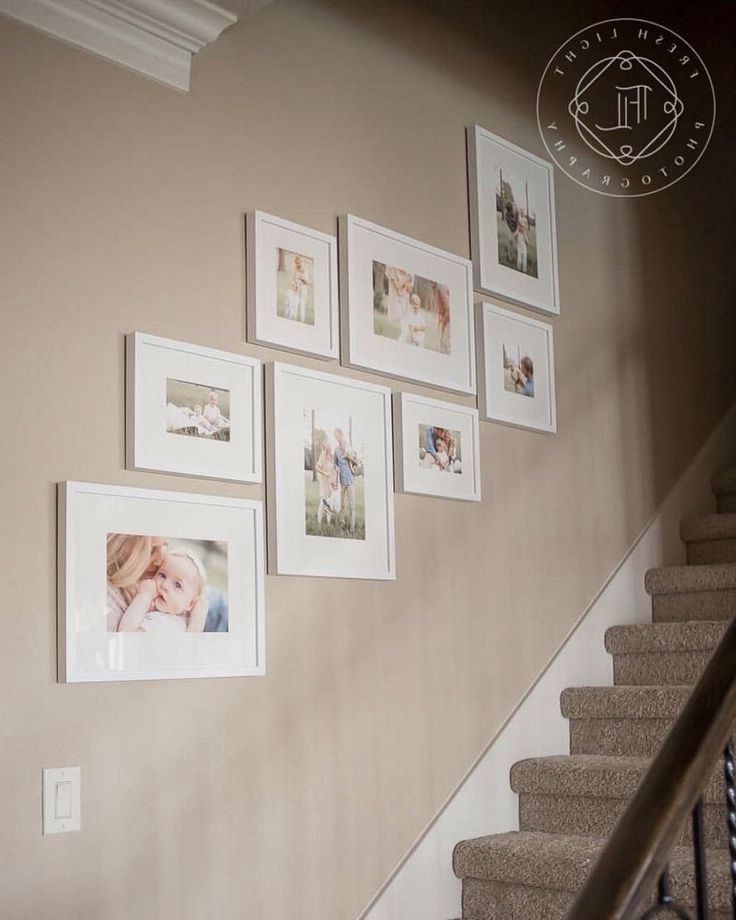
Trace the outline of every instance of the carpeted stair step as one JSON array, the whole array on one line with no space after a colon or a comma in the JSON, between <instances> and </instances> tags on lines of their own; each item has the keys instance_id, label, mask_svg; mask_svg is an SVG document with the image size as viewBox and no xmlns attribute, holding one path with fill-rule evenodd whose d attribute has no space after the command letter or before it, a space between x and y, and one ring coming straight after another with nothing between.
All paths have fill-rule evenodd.
<instances>
[{"instance_id":1,"label":"carpeted stair step","mask_svg":"<svg viewBox=\"0 0 736 920\"><path fill-rule=\"evenodd\" d=\"M731 513L736 512L736 466L718 473L713 477L711 483L713 492L716 496L718 513Z\"/></svg>"},{"instance_id":2,"label":"carpeted stair step","mask_svg":"<svg viewBox=\"0 0 736 920\"><path fill-rule=\"evenodd\" d=\"M659 749L674 720L687 700L692 690L690 686L619 686L615 687L575 687L564 690L561 695L561 712L570 722L570 753L575 754L594 754L650 757Z\"/></svg>"},{"instance_id":3,"label":"carpeted stair step","mask_svg":"<svg viewBox=\"0 0 736 920\"><path fill-rule=\"evenodd\" d=\"M511 772L511 787L519 796L519 818L521 830L591 837L606 837L633 796L649 766L650 758L618 757L595 755L559 755L524 760L514 765ZM718 760L704 793L705 844L711 847L726 847L728 843L722 760ZM692 840L689 820L677 842L683 845Z\"/></svg>"},{"instance_id":4,"label":"carpeted stair step","mask_svg":"<svg viewBox=\"0 0 736 920\"><path fill-rule=\"evenodd\" d=\"M736 513L721 513L717 514L700 515L684 519L681 523L680 530L681 539L685 542L687 551L687 562L691 565L736 563Z\"/></svg>"},{"instance_id":5,"label":"carpeted stair step","mask_svg":"<svg viewBox=\"0 0 736 920\"><path fill-rule=\"evenodd\" d=\"M686 685L695 683L724 632L727 625L726 621L704 622L671 622L610 627L605 634L605 648L613 657L614 683L618 685Z\"/></svg>"},{"instance_id":6,"label":"carpeted stair step","mask_svg":"<svg viewBox=\"0 0 736 920\"><path fill-rule=\"evenodd\" d=\"M677 566L657 568L647 571L645 578L645 588L652 598L653 621L658 622L705 620L730 620L736 613L736 564L719 564L717 565Z\"/></svg>"},{"instance_id":7,"label":"carpeted stair step","mask_svg":"<svg viewBox=\"0 0 736 920\"><path fill-rule=\"evenodd\" d=\"M522 831L463 841L456 846L453 855L453 868L457 877L463 880L463 917L486 920L563 920L592 865L604 841L596 838ZM731 920L727 851L710 849L708 853L710 920ZM691 848L675 848L670 865L673 893L687 905L695 903Z\"/></svg>"}]
</instances>

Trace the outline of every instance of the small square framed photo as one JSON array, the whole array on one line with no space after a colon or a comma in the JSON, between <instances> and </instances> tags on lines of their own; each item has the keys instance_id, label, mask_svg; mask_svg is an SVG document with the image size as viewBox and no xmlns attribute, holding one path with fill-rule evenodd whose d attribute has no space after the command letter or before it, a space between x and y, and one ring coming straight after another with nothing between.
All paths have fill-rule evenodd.
<instances>
[{"instance_id":1,"label":"small square framed photo","mask_svg":"<svg viewBox=\"0 0 736 920\"><path fill-rule=\"evenodd\" d=\"M467 128L471 222L471 242L475 288L483 293L551 314L560 313L553 168L551 164L478 126Z\"/></svg>"},{"instance_id":2,"label":"small square framed photo","mask_svg":"<svg viewBox=\"0 0 736 920\"><path fill-rule=\"evenodd\" d=\"M552 433L556 432L556 412L553 332L551 325L530 317L510 311L492 303L483 302L477 305L477 331L481 418L520 427Z\"/></svg>"},{"instance_id":3,"label":"small square framed photo","mask_svg":"<svg viewBox=\"0 0 736 920\"><path fill-rule=\"evenodd\" d=\"M276 574L372 579L395 579L395 559L391 414L391 390L352 378L330 375L278 362L266 366L269 545L269 572Z\"/></svg>"},{"instance_id":4,"label":"small square framed photo","mask_svg":"<svg viewBox=\"0 0 736 920\"><path fill-rule=\"evenodd\" d=\"M468 260L351 215L341 217L339 226L341 303L343 321L342 360L346 365L463 393L476 393L471 264Z\"/></svg>"},{"instance_id":5,"label":"small square framed photo","mask_svg":"<svg viewBox=\"0 0 736 920\"><path fill-rule=\"evenodd\" d=\"M262 364L258 359L135 332L128 335L126 343L126 416L126 464L128 468L243 482L261 482L263 478L262 407Z\"/></svg>"},{"instance_id":6,"label":"small square framed photo","mask_svg":"<svg viewBox=\"0 0 736 920\"><path fill-rule=\"evenodd\" d=\"M479 418L477 409L403 392L394 394L395 466L397 490L404 492L470 501L481 501Z\"/></svg>"},{"instance_id":7,"label":"small square framed photo","mask_svg":"<svg viewBox=\"0 0 736 920\"><path fill-rule=\"evenodd\" d=\"M259 211L251 211L246 218L247 272L247 340L255 344L279 348L327 359L338 359L338 317L337 242L335 237Z\"/></svg>"},{"instance_id":8,"label":"small square framed photo","mask_svg":"<svg viewBox=\"0 0 736 920\"><path fill-rule=\"evenodd\" d=\"M58 532L59 680L63 682L114 681L172 678L263 675L265 671L264 602L264 546L262 502L240 499L65 481L58 486Z\"/></svg>"}]
</instances>

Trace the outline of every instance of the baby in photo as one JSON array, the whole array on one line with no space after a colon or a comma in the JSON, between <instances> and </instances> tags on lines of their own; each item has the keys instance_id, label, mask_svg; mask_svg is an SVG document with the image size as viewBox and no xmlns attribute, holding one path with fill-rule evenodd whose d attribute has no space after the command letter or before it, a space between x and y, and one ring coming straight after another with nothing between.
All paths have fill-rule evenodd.
<instances>
[{"instance_id":1,"label":"baby in photo","mask_svg":"<svg viewBox=\"0 0 736 920\"><path fill-rule=\"evenodd\" d=\"M206 616L207 608L205 591L207 578L204 567L198 558L190 551L173 549L166 554L154 576L140 581L138 591L120 620L118 631L127 632L178 631L176 632L201 631L201 624L194 625L195 608Z\"/></svg>"},{"instance_id":2,"label":"baby in photo","mask_svg":"<svg viewBox=\"0 0 736 920\"><path fill-rule=\"evenodd\" d=\"M427 316L426 312L422 307L420 297L416 294L412 294L410 300L409 309L401 320L401 333L399 341L419 347L424 347L427 328Z\"/></svg>"}]
</instances>

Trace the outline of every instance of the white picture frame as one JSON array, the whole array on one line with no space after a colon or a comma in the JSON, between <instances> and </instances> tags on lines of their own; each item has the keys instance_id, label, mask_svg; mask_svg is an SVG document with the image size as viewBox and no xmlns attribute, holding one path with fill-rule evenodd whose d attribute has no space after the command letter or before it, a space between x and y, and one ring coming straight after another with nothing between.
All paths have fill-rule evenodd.
<instances>
[{"instance_id":1,"label":"white picture frame","mask_svg":"<svg viewBox=\"0 0 736 920\"><path fill-rule=\"evenodd\" d=\"M58 485L58 680L66 683L212 677L257 676L265 674L264 530L262 501L77 482L63 482ZM156 587L182 571L169 566L184 566L184 604L161 611L166 586L162 586L144 618L124 623L123 617L133 614L133 600L144 601L144 582L150 579ZM198 627L193 621L198 608L202 611Z\"/></svg>"},{"instance_id":2,"label":"white picture frame","mask_svg":"<svg viewBox=\"0 0 736 920\"><path fill-rule=\"evenodd\" d=\"M397 491L451 499L477 502L481 500L481 486L479 414L476 408L430 398L407 392L393 394L394 410L395 475Z\"/></svg>"},{"instance_id":3,"label":"white picture frame","mask_svg":"<svg viewBox=\"0 0 736 920\"><path fill-rule=\"evenodd\" d=\"M396 578L395 565L391 399L391 389L348 377L333 375L279 362L266 365L268 555L270 574L388 580Z\"/></svg>"},{"instance_id":4,"label":"white picture frame","mask_svg":"<svg viewBox=\"0 0 736 920\"><path fill-rule=\"evenodd\" d=\"M336 237L254 209L246 215L247 293L246 332L247 341L259 345L277 348L335 361L339 355L339 299L337 273L337 241Z\"/></svg>"},{"instance_id":5,"label":"white picture frame","mask_svg":"<svg viewBox=\"0 0 736 920\"><path fill-rule=\"evenodd\" d=\"M560 305L555 207L554 174L552 164L479 126L467 127L471 238L474 284L476 291L549 314L559 315ZM508 220L503 216L509 208Z\"/></svg>"},{"instance_id":6,"label":"white picture frame","mask_svg":"<svg viewBox=\"0 0 736 920\"><path fill-rule=\"evenodd\" d=\"M126 336L126 467L132 469L249 483L263 482L262 364L259 359L141 333L135 332ZM210 422L207 418L214 393L218 403L212 411L217 414ZM196 414L198 404L203 412Z\"/></svg>"},{"instance_id":7,"label":"white picture frame","mask_svg":"<svg viewBox=\"0 0 736 920\"><path fill-rule=\"evenodd\" d=\"M557 432L553 330L551 325L533 317L506 309L497 304L484 301L478 304L476 313L479 375L479 402L481 418L514 426L550 433ZM512 363L522 372L515 375ZM525 359L531 359L531 365L525 367Z\"/></svg>"},{"instance_id":8,"label":"white picture frame","mask_svg":"<svg viewBox=\"0 0 736 920\"><path fill-rule=\"evenodd\" d=\"M344 365L466 394L476 393L473 312L472 267L469 260L347 213L339 219L340 278L342 330L341 352Z\"/></svg>"}]
</instances>

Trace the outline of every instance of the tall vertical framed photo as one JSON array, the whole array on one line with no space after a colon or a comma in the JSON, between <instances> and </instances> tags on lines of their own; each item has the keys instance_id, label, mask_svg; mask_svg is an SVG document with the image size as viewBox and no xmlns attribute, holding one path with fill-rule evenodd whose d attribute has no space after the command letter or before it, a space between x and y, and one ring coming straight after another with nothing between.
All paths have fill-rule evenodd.
<instances>
[{"instance_id":1,"label":"tall vertical framed photo","mask_svg":"<svg viewBox=\"0 0 736 920\"><path fill-rule=\"evenodd\" d=\"M126 464L128 468L243 482L261 482L263 477L262 394L262 364L258 359L135 332L126 336Z\"/></svg>"},{"instance_id":2,"label":"tall vertical framed photo","mask_svg":"<svg viewBox=\"0 0 736 920\"><path fill-rule=\"evenodd\" d=\"M395 467L397 490L405 492L468 501L481 501L481 491L479 418L477 409L408 393L394 393Z\"/></svg>"},{"instance_id":3,"label":"tall vertical framed photo","mask_svg":"<svg viewBox=\"0 0 736 920\"><path fill-rule=\"evenodd\" d=\"M482 418L515 426L553 433L557 431L556 412L553 331L551 325L531 317L508 310L496 304L484 302L477 305L477 327L480 410Z\"/></svg>"},{"instance_id":4,"label":"tall vertical framed photo","mask_svg":"<svg viewBox=\"0 0 736 920\"><path fill-rule=\"evenodd\" d=\"M263 502L232 498L65 481L58 486L58 669L61 682L116 681L190 677L255 676L265 674Z\"/></svg>"},{"instance_id":5,"label":"tall vertical framed photo","mask_svg":"<svg viewBox=\"0 0 736 920\"><path fill-rule=\"evenodd\" d=\"M330 375L283 363L266 365L267 445L267 494L269 525L269 572L279 574L371 579L395 579L395 558L391 416L391 391L387 388L346 377Z\"/></svg>"},{"instance_id":6,"label":"tall vertical framed photo","mask_svg":"<svg viewBox=\"0 0 736 920\"><path fill-rule=\"evenodd\" d=\"M351 215L341 217L339 227L342 323L342 364L463 393L476 393L474 350L472 267L468 260Z\"/></svg>"},{"instance_id":7,"label":"tall vertical framed photo","mask_svg":"<svg viewBox=\"0 0 736 920\"><path fill-rule=\"evenodd\" d=\"M497 297L550 314L560 314L553 166L549 163L478 126L467 128L472 257L475 288L485 294Z\"/></svg>"},{"instance_id":8,"label":"tall vertical framed photo","mask_svg":"<svg viewBox=\"0 0 736 920\"><path fill-rule=\"evenodd\" d=\"M337 241L335 237L260 211L252 211L246 217L247 281L247 309L246 326L247 340L255 344L279 348L327 359L338 359L338 321Z\"/></svg>"}]
</instances>

